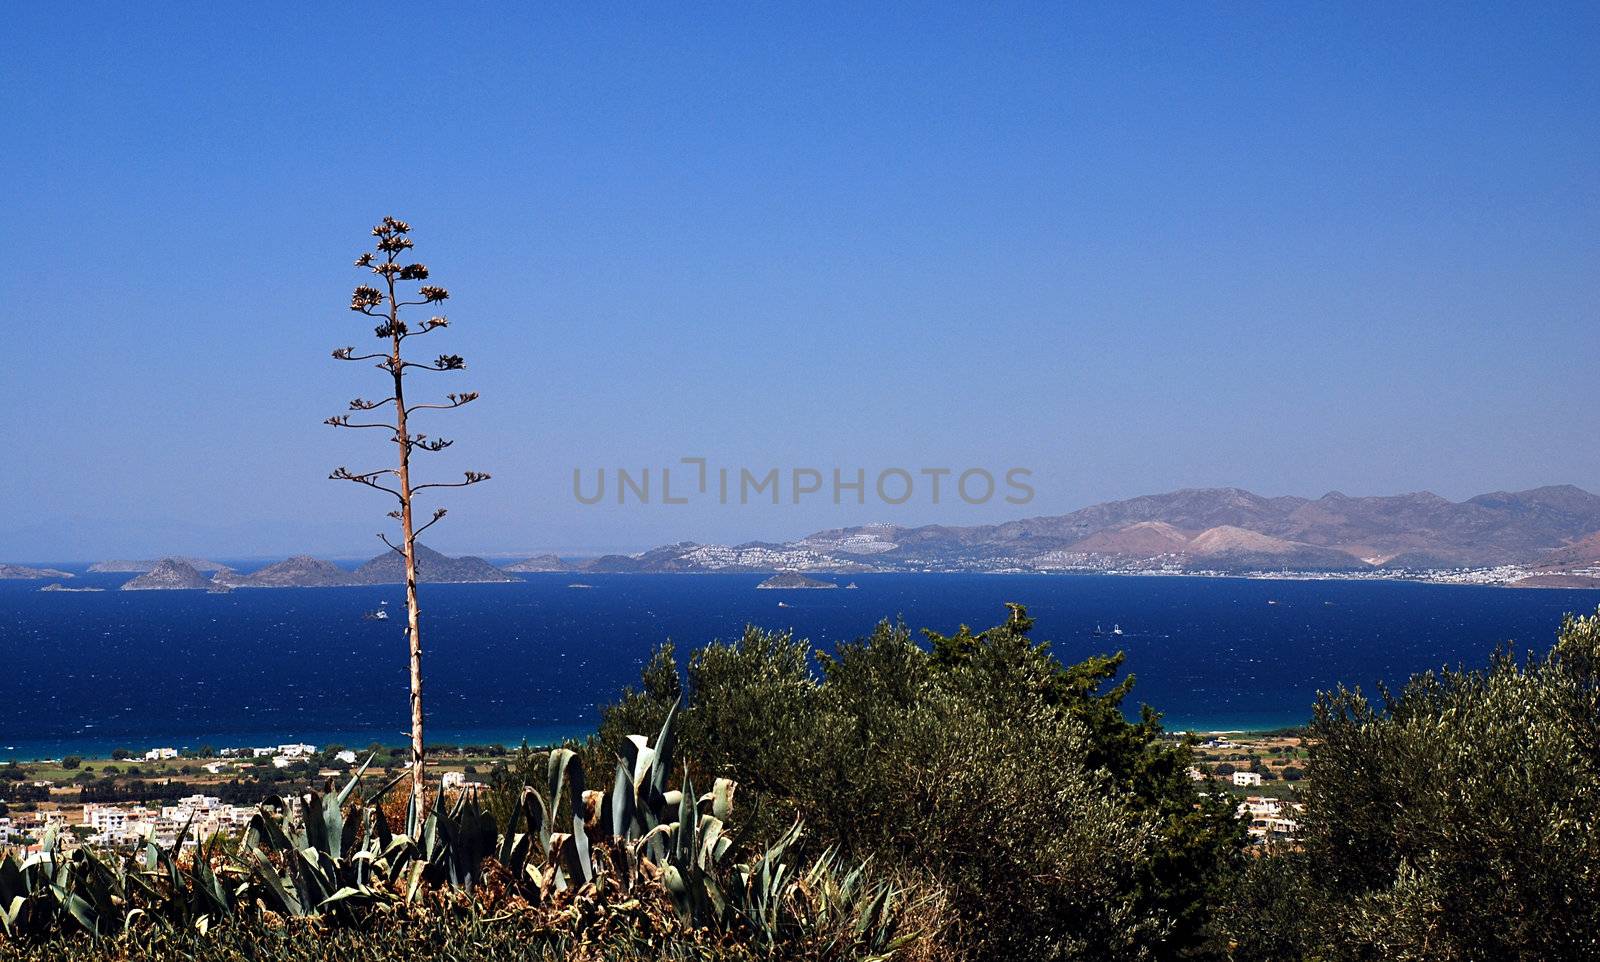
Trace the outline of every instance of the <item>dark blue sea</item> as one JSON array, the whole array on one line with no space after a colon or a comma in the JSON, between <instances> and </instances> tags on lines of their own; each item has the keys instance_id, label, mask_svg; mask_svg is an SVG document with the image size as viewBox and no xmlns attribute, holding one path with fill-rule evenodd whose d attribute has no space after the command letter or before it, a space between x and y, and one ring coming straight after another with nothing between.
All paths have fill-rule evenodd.
<instances>
[{"instance_id":1,"label":"dark blue sea","mask_svg":"<svg viewBox=\"0 0 1600 962\"><path fill-rule=\"evenodd\" d=\"M1342 683L1367 687L1443 664L1482 665L1499 642L1544 651L1565 612L1593 612L1600 592L1387 583L1155 577L988 575L861 575L857 591L755 591L760 575L530 575L518 585L424 585L426 701L432 742L462 744L534 742L591 730L600 706L631 682L654 647L669 638L681 651L714 639L736 638L746 623L793 630L821 647L866 634L879 619L902 617L914 628L985 627L1003 620L1005 601L1023 601L1037 620L1036 638L1050 640L1063 660L1121 648L1137 681L1129 708L1146 701L1164 713L1170 729L1259 729L1303 723L1317 691ZM263 745L292 741L400 744L406 735L408 689L400 587L246 590L221 595L193 592L40 593L37 582L0 582L0 760L128 748ZM74 583L115 587L130 576L87 575ZM361 616L386 601L397 617L373 622Z\"/></svg>"}]
</instances>

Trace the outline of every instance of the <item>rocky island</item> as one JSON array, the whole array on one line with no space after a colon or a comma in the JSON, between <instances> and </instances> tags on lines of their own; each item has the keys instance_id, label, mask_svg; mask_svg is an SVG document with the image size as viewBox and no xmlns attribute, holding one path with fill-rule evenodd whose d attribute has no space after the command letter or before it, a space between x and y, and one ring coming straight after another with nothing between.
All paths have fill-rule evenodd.
<instances>
[{"instance_id":1,"label":"rocky island","mask_svg":"<svg viewBox=\"0 0 1600 962\"><path fill-rule=\"evenodd\" d=\"M469 556L451 558L418 543L416 547L418 583L502 583L519 581L510 575L479 557ZM370 584L404 583L405 577L404 558L397 552L391 550L370 560L355 570L354 575L361 583Z\"/></svg>"},{"instance_id":2,"label":"rocky island","mask_svg":"<svg viewBox=\"0 0 1600 962\"><path fill-rule=\"evenodd\" d=\"M243 575L229 569L220 570L213 580L218 584L233 588L315 587L340 587L365 583L352 572L320 559L305 555L298 555L269 565L248 575Z\"/></svg>"},{"instance_id":3,"label":"rocky island","mask_svg":"<svg viewBox=\"0 0 1600 962\"><path fill-rule=\"evenodd\" d=\"M520 561L505 565L502 570L510 572L527 573L550 572L566 572L576 570L576 566L563 561L560 557L554 554L541 554Z\"/></svg>"},{"instance_id":4,"label":"rocky island","mask_svg":"<svg viewBox=\"0 0 1600 962\"><path fill-rule=\"evenodd\" d=\"M756 586L759 589L834 589L838 587L836 583L815 579L796 572L781 572L768 578Z\"/></svg>"},{"instance_id":5,"label":"rocky island","mask_svg":"<svg viewBox=\"0 0 1600 962\"><path fill-rule=\"evenodd\" d=\"M387 551L351 571L324 560L305 555L297 555L245 574L222 565L210 579L184 558L163 558L149 570L123 585L121 590L209 590L221 592L237 588L275 588L340 587L402 583L404 579L404 560L397 552ZM480 558L472 557L452 558L418 544L417 549L419 583L507 583L519 580Z\"/></svg>"},{"instance_id":6,"label":"rocky island","mask_svg":"<svg viewBox=\"0 0 1600 962\"><path fill-rule=\"evenodd\" d=\"M50 568L35 568L18 565L0 563L0 580L30 580L51 578L55 579L76 577L73 573Z\"/></svg>"},{"instance_id":7,"label":"rocky island","mask_svg":"<svg viewBox=\"0 0 1600 962\"><path fill-rule=\"evenodd\" d=\"M151 570L132 579L120 587L125 591L150 590L204 590L212 587L212 582L187 562L174 558L162 559Z\"/></svg>"}]
</instances>

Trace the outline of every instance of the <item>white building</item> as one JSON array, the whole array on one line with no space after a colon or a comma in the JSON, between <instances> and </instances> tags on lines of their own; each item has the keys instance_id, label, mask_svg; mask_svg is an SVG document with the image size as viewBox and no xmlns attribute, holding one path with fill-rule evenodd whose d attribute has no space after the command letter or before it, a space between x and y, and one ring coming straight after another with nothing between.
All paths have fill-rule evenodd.
<instances>
[{"instance_id":1,"label":"white building","mask_svg":"<svg viewBox=\"0 0 1600 962\"><path fill-rule=\"evenodd\" d=\"M174 748L166 747L168 748L154 748L147 751L144 755L144 759L148 761L154 761L176 759L178 756L178 751Z\"/></svg>"},{"instance_id":2,"label":"white building","mask_svg":"<svg viewBox=\"0 0 1600 962\"><path fill-rule=\"evenodd\" d=\"M213 811L222 807L221 798L197 794L178 799L175 804L162 807L160 818L180 821L188 817L192 813L200 813Z\"/></svg>"},{"instance_id":3,"label":"white building","mask_svg":"<svg viewBox=\"0 0 1600 962\"><path fill-rule=\"evenodd\" d=\"M338 753L335 757L338 761L348 764L354 764L357 760L356 753L352 750L345 750Z\"/></svg>"},{"instance_id":4,"label":"white building","mask_svg":"<svg viewBox=\"0 0 1600 962\"><path fill-rule=\"evenodd\" d=\"M483 791L489 787L484 783L469 780L464 772L448 771L442 774L442 788L446 791Z\"/></svg>"},{"instance_id":5,"label":"white building","mask_svg":"<svg viewBox=\"0 0 1600 962\"><path fill-rule=\"evenodd\" d=\"M1235 786L1246 787L1256 787L1262 785L1262 776L1258 773L1246 771L1235 771L1232 776L1232 781Z\"/></svg>"},{"instance_id":6,"label":"white building","mask_svg":"<svg viewBox=\"0 0 1600 962\"><path fill-rule=\"evenodd\" d=\"M128 810L109 806L93 805L85 805L82 814L82 824L93 829L96 834L119 836L125 831L128 820Z\"/></svg>"},{"instance_id":7,"label":"white building","mask_svg":"<svg viewBox=\"0 0 1600 962\"><path fill-rule=\"evenodd\" d=\"M1238 807L1238 814L1242 817L1259 818L1274 817L1280 814L1283 808L1282 803L1276 799L1260 796L1248 796Z\"/></svg>"},{"instance_id":8,"label":"white building","mask_svg":"<svg viewBox=\"0 0 1600 962\"><path fill-rule=\"evenodd\" d=\"M276 755L291 758L301 758L316 754L316 746L308 744L288 744L277 746Z\"/></svg>"}]
</instances>

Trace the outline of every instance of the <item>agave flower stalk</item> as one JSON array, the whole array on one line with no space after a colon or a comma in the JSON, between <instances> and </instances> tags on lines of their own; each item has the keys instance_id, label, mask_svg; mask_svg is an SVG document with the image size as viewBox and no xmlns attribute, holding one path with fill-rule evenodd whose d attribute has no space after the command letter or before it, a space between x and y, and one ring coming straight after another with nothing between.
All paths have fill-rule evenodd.
<instances>
[{"instance_id":1,"label":"agave flower stalk","mask_svg":"<svg viewBox=\"0 0 1600 962\"><path fill-rule=\"evenodd\" d=\"M479 398L476 392L450 393L443 402L407 404L405 379L410 372L451 372L465 369L465 360L458 355L441 354L431 362L408 361L402 350L409 339L438 332L450 325L445 316L430 316L413 327L402 315L402 309L437 306L449 297L447 289L423 283L430 275L425 264L401 262L401 256L414 247L408 224L390 216L372 229L376 251L364 252L354 264L376 276L379 287L363 284L354 290L349 308L377 321L373 335L386 344L383 350L358 355L354 347L338 348L332 355L342 361L372 361L390 376L392 394L381 400L352 399L348 408L363 419L353 423L351 413L332 417L324 423L341 428L375 428L388 431L397 451L397 466L359 473L342 466L331 473L331 479L351 481L390 494L398 503L389 516L400 523L400 542L398 546L382 533L378 536L404 559L407 612L406 634L410 659L411 791L414 807L420 812L424 805L424 730L422 656L416 551L417 537L447 515L443 507L434 508L430 520L418 527L413 517L415 498L422 490L469 486L490 479L488 474L470 470L457 482L413 484L411 463L414 452L440 452L454 443L447 439L411 432L410 417L418 411L456 409ZM419 282L412 300L406 300L401 284ZM389 418L372 413L387 410Z\"/></svg>"}]
</instances>

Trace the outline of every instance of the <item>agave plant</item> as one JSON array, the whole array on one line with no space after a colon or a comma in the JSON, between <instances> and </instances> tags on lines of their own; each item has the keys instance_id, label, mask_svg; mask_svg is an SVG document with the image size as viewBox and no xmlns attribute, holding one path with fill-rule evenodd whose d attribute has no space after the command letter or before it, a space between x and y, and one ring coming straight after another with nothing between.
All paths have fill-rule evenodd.
<instances>
[{"instance_id":1,"label":"agave plant","mask_svg":"<svg viewBox=\"0 0 1600 962\"><path fill-rule=\"evenodd\" d=\"M525 785L503 830L470 791L422 815L414 795L398 834L389 824L380 802L405 776L363 799L355 793L372 760L368 758L338 791L307 791L296 802L270 797L257 808L235 850L225 852L214 838L183 854L188 825L168 848L149 842L133 856L108 860L83 847L66 856L53 835L27 860L0 859L0 929L7 938L33 937L76 928L96 937L124 932L143 920L166 930L203 933L222 919L268 910L287 917L316 916L336 924L360 924L372 908L413 902L428 885L473 891L496 866L512 892L539 906L575 902L637 912L644 889L659 885L684 926L741 936L763 955L796 938L815 944L823 958L886 958L900 943L897 889L868 879L865 865L845 872L831 850L799 872L800 823L747 862L734 860L744 841L728 834L737 784L719 777L707 794L696 795L685 766L679 789L670 789L677 711L674 706L653 743L641 735L628 738L608 790L588 790L582 763L573 751L559 748L548 755L545 792Z\"/></svg>"},{"instance_id":2,"label":"agave plant","mask_svg":"<svg viewBox=\"0 0 1600 962\"><path fill-rule=\"evenodd\" d=\"M165 928L205 931L213 921L235 913L237 901L229 876L241 874L235 870L214 871L213 864L221 859L216 838L198 844L189 865L181 865L179 857L190 826L186 824L173 843L164 848L149 840L135 855L121 859L106 859L85 846L65 854L57 830L47 832L39 851L20 862L13 853L0 860L0 931L13 938L74 929L96 936L120 933L142 917Z\"/></svg>"}]
</instances>

